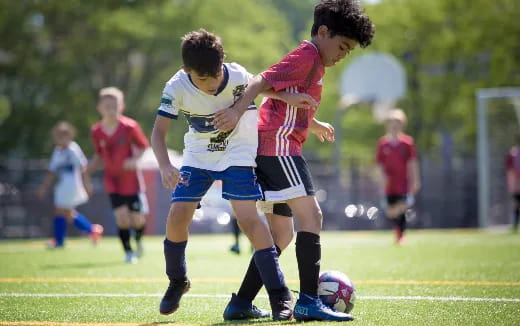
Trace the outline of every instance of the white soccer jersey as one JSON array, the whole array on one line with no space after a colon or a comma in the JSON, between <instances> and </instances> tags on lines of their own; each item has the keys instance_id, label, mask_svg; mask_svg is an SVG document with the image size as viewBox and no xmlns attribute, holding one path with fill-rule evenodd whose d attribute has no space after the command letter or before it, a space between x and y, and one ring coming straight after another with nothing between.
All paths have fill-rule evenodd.
<instances>
[{"instance_id":1,"label":"white soccer jersey","mask_svg":"<svg viewBox=\"0 0 520 326\"><path fill-rule=\"evenodd\" d=\"M57 175L57 182L54 188L54 201L56 207L65 208L73 208L89 200L81 177L81 169L87 165L87 159L79 146L76 142L72 142L65 148L56 147L52 154L49 166L49 170Z\"/></svg>"},{"instance_id":2,"label":"white soccer jersey","mask_svg":"<svg viewBox=\"0 0 520 326\"><path fill-rule=\"evenodd\" d=\"M252 76L245 68L235 63L225 63L224 68L224 81L216 95L210 95L203 92L196 87L191 80L189 75L182 70L178 71L166 84L162 95L161 104L158 110L158 114L176 120L180 112L184 114L189 124L189 129L184 138L183 165L198 168L214 171L222 171L231 166L256 166L255 160L258 146L257 123L257 111L253 102L243 115L234 130L230 132L221 132L214 128L213 121L215 112L232 106L242 94Z\"/></svg>"}]
</instances>

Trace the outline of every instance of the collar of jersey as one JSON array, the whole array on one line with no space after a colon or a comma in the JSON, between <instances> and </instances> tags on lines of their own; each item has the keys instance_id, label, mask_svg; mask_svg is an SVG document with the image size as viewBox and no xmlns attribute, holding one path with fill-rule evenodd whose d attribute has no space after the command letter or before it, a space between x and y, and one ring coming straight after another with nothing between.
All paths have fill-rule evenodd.
<instances>
[{"instance_id":1,"label":"collar of jersey","mask_svg":"<svg viewBox=\"0 0 520 326\"><path fill-rule=\"evenodd\" d=\"M229 73L226 64L223 64L224 76L223 82L222 82L217 91L213 96L218 96L226 87L228 83L229 79ZM194 87L198 89L198 88L193 82L190 75L188 73L188 77L190 82Z\"/></svg>"}]
</instances>

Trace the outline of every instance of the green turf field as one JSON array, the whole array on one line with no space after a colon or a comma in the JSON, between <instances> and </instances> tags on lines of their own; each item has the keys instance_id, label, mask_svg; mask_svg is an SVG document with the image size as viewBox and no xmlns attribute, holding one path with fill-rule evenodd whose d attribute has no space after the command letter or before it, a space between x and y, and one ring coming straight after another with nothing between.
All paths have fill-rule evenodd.
<instances>
[{"instance_id":1,"label":"green turf field","mask_svg":"<svg viewBox=\"0 0 520 326\"><path fill-rule=\"evenodd\" d=\"M180 309L171 316L159 316L158 306L162 293L167 285L164 273L164 262L161 237L145 238L146 254L137 265L124 265L121 247L116 238L107 238L95 249L86 238L69 239L65 250L46 250L43 241L0 241L0 325L162 325L166 324L179 325L194 324L217 325L224 324L221 316L231 292L236 291L250 258L249 252L237 256L228 251L231 241L231 235L191 236L188 246L188 272L192 282L192 289L183 299ZM374 232L324 233L322 237L322 270L337 269L350 276L355 283L358 300L352 313L357 319L351 325L520 325L520 235L492 233L467 230L459 231L443 230L439 231L411 231L404 246L394 247L391 232ZM294 244L281 256L281 265L291 288L298 291ZM255 303L262 308L269 307L264 291ZM273 324L268 321L251 321L256 324ZM243 237L242 249L249 249Z\"/></svg>"}]
</instances>

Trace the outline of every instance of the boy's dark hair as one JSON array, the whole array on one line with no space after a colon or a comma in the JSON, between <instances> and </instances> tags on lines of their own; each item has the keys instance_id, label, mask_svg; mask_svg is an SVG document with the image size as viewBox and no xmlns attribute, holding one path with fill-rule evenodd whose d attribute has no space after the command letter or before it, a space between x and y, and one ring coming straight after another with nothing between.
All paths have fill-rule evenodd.
<instances>
[{"instance_id":1,"label":"boy's dark hair","mask_svg":"<svg viewBox=\"0 0 520 326\"><path fill-rule=\"evenodd\" d=\"M321 0L314 10L314 22L311 31L311 36L316 36L318 29L321 25L327 26L330 36L340 35L354 40L358 42L360 46L364 48L370 44L375 32L375 27L371 22L369 17L365 15L359 1L355 0Z\"/></svg>"},{"instance_id":2,"label":"boy's dark hair","mask_svg":"<svg viewBox=\"0 0 520 326\"><path fill-rule=\"evenodd\" d=\"M181 47L183 64L185 69L193 70L202 76L208 76L213 77L217 76L220 71L224 58L224 52L220 37L201 28L197 31L193 31L188 33L182 37L182 42Z\"/></svg>"}]
</instances>

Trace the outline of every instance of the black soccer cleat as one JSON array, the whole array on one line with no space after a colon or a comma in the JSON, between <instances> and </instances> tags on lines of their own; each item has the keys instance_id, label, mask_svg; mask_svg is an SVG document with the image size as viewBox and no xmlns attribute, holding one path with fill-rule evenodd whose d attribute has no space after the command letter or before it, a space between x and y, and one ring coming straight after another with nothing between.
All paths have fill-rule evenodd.
<instances>
[{"instance_id":1,"label":"black soccer cleat","mask_svg":"<svg viewBox=\"0 0 520 326\"><path fill-rule=\"evenodd\" d=\"M234 293L233 293L230 301L226 307L222 317L227 321L232 320L244 320L253 319L266 318L270 317L270 313L257 307L250 302L239 297Z\"/></svg>"},{"instance_id":2,"label":"black soccer cleat","mask_svg":"<svg viewBox=\"0 0 520 326\"><path fill-rule=\"evenodd\" d=\"M291 320L293 316L292 296L288 288L285 287L284 289L281 289L269 294L269 299L272 311L272 319L275 321L280 321Z\"/></svg>"},{"instance_id":3,"label":"black soccer cleat","mask_svg":"<svg viewBox=\"0 0 520 326\"><path fill-rule=\"evenodd\" d=\"M189 291L190 287L190 282L187 277L183 279L171 280L170 281L169 285L160 303L160 313L164 315L168 315L174 313L179 307L180 300L183 294Z\"/></svg>"}]
</instances>

